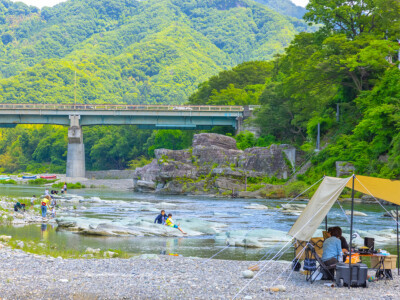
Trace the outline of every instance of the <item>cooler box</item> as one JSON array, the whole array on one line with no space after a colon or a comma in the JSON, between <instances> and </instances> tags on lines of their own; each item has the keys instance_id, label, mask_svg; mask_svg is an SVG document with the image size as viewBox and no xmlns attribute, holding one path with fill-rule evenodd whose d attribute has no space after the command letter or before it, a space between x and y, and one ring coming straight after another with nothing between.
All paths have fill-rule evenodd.
<instances>
[{"instance_id":1,"label":"cooler box","mask_svg":"<svg viewBox=\"0 0 400 300\"><path fill-rule=\"evenodd\" d=\"M304 260L305 258L305 251L303 251L304 247L307 245L307 241L302 241L296 240L294 247L295 247L295 257L299 260ZM323 250L322 246L323 247L324 238L321 237L311 238L310 242L314 247L317 254L321 257L322 257ZM310 257L314 259L316 258L314 257Z\"/></svg>"},{"instance_id":2,"label":"cooler box","mask_svg":"<svg viewBox=\"0 0 400 300\"><path fill-rule=\"evenodd\" d=\"M397 265L397 255L390 255L384 257L384 263L383 268L387 270L390 269L396 269ZM371 259L371 268L377 268L379 265L381 257L379 256L372 256Z\"/></svg>"},{"instance_id":3,"label":"cooler box","mask_svg":"<svg viewBox=\"0 0 400 300\"><path fill-rule=\"evenodd\" d=\"M341 263L336 264L336 283L338 287L347 286L358 286L367 287L367 277L368 269L367 265L360 263L352 264L352 281L350 285L350 269L349 264Z\"/></svg>"}]
</instances>

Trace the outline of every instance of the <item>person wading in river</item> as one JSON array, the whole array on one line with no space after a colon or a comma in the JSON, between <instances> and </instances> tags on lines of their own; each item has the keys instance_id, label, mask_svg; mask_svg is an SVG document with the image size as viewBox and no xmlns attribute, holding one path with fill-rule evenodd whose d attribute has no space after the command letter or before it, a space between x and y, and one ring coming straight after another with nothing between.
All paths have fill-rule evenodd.
<instances>
[{"instance_id":1,"label":"person wading in river","mask_svg":"<svg viewBox=\"0 0 400 300\"><path fill-rule=\"evenodd\" d=\"M51 198L50 196L46 196L46 197L42 199L41 206L42 217L45 218L47 214L47 210L49 202L50 202Z\"/></svg>"}]
</instances>

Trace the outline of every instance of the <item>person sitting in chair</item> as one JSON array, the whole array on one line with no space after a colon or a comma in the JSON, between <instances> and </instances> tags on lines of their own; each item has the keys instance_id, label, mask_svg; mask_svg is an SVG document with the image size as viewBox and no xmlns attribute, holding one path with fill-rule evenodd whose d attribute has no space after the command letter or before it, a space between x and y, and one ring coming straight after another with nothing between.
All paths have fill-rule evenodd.
<instances>
[{"instance_id":1,"label":"person sitting in chair","mask_svg":"<svg viewBox=\"0 0 400 300\"><path fill-rule=\"evenodd\" d=\"M324 241L323 246L323 251L322 260L325 264L326 266L330 266L336 264L340 255L342 252L341 242L340 238L341 234L341 230L338 229L338 227L332 227L330 233L331 237L330 237Z\"/></svg>"},{"instance_id":2,"label":"person sitting in chair","mask_svg":"<svg viewBox=\"0 0 400 300\"><path fill-rule=\"evenodd\" d=\"M347 253L349 250L349 246L346 240L343 236L341 227L337 226L338 227L332 227L328 228L328 232L332 237L331 232L333 228L337 228L340 233L340 237L339 238L341 242L341 248L343 253Z\"/></svg>"}]
</instances>

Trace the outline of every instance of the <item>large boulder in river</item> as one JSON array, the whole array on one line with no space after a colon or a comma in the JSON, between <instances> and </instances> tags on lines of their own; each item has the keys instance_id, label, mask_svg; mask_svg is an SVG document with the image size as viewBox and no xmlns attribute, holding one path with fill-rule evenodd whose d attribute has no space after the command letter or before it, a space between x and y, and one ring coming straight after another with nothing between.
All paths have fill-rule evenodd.
<instances>
[{"instance_id":1,"label":"large boulder in river","mask_svg":"<svg viewBox=\"0 0 400 300\"><path fill-rule=\"evenodd\" d=\"M196 167L191 164L183 163L185 162L175 161L166 161L162 163L161 162L159 171L157 177L156 177L158 181L165 182L170 180L174 178L191 178L195 179L197 176L197 172Z\"/></svg>"},{"instance_id":2,"label":"large boulder in river","mask_svg":"<svg viewBox=\"0 0 400 300\"><path fill-rule=\"evenodd\" d=\"M218 134L212 133L199 133L201 134L196 134L193 139L192 146L194 148L200 146L206 147L211 146L213 146L225 149L238 150L236 143L236 141L234 138Z\"/></svg>"},{"instance_id":3,"label":"large boulder in river","mask_svg":"<svg viewBox=\"0 0 400 300\"><path fill-rule=\"evenodd\" d=\"M216 194L239 193L245 190L246 177L269 177L286 178L291 172L295 148L288 145L273 145L264 148L260 147L250 148L244 151L238 150L235 138L212 133L202 133L194 135L191 149L183 150L177 150L159 149L155 150L155 159L149 165L136 169L134 175L134 187L136 191L147 192L155 192L163 194Z\"/></svg>"},{"instance_id":4,"label":"large boulder in river","mask_svg":"<svg viewBox=\"0 0 400 300\"><path fill-rule=\"evenodd\" d=\"M192 146L193 148L192 155L196 157L200 165L211 165L210 167L215 164L234 164L236 167L239 156L244 152L237 149L236 142L234 138L222 135L211 133L202 133L194 135Z\"/></svg>"},{"instance_id":5,"label":"large boulder in river","mask_svg":"<svg viewBox=\"0 0 400 300\"><path fill-rule=\"evenodd\" d=\"M191 163L192 162L191 158L192 156L189 150L178 150L160 149L156 149L154 152L157 161L160 162L160 160L173 161L178 161L187 163Z\"/></svg>"},{"instance_id":6,"label":"large boulder in river","mask_svg":"<svg viewBox=\"0 0 400 300\"><path fill-rule=\"evenodd\" d=\"M56 221L58 225L58 227L63 228L68 228L75 227L77 226L77 222L75 221L70 220L66 219L58 219L57 217Z\"/></svg>"},{"instance_id":7,"label":"large boulder in river","mask_svg":"<svg viewBox=\"0 0 400 300\"><path fill-rule=\"evenodd\" d=\"M239 168L246 170L258 172L270 176L276 176L276 174L278 178L286 177L291 173L292 167L286 157L284 151L290 146L284 145L272 145L268 148L264 147L259 147L249 148L245 150L243 155L240 157Z\"/></svg>"},{"instance_id":8,"label":"large boulder in river","mask_svg":"<svg viewBox=\"0 0 400 300\"><path fill-rule=\"evenodd\" d=\"M159 172L160 168L156 159L154 159L151 163L140 168L137 168L134 173L134 179L138 180L147 181L156 181L156 178Z\"/></svg>"}]
</instances>

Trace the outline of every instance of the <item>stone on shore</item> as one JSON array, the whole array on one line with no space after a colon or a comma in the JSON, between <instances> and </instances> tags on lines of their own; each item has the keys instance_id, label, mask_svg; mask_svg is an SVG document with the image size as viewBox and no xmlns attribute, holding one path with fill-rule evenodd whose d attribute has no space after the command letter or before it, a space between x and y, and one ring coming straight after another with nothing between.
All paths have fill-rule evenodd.
<instances>
[{"instance_id":1,"label":"stone on shore","mask_svg":"<svg viewBox=\"0 0 400 300\"><path fill-rule=\"evenodd\" d=\"M248 270L250 270L254 272L255 271L259 271L260 269L261 268L257 265L251 265L253 266L249 266Z\"/></svg>"},{"instance_id":2,"label":"stone on shore","mask_svg":"<svg viewBox=\"0 0 400 300\"><path fill-rule=\"evenodd\" d=\"M278 286L268 287L264 288L268 291L273 292L284 292L286 291L286 287L282 285L276 285Z\"/></svg>"},{"instance_id":3,"label":"stone on shore","mask_svg":"<svg viewBox=\"0 0 400 300\"><path fill-rule=\"evenodd\" d=\"M246 270L242 272L242 277L248 279L250 279L254 277L254 272L250 270Z\"/></svg>"},{"instance_id":4,"label":"stone on shore","mask_svg":"<svg viewBox=\"0 0 400 300\"><path fill-rule=\"evenodd\" d=\"M2 235L0 237L0 241L7 242L11 240L12 236Z\"/></svg>"},{"instance_id":5,"label":"stone on shore","mask_svg":"<svg viewBox=\"0 0 400 300\"><path fill-rule=\"evenodd\" d=\"M89 248L86 248L85 252L89 254L96 254L100 253L100 248L96 248L96 249L88 247Z\"/></svg>"},{"instance_id":6,"label":"stone on shore","mask_svg":"<svg viewBox=\"0 0 400 300\"><path fill-rule=\"evenodd\" d=\"M109 251L105 251L103 255L105 256L103 257L112 258L118 255L116 252Z\"/></svg>"}]
</instances>

